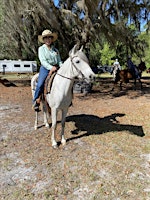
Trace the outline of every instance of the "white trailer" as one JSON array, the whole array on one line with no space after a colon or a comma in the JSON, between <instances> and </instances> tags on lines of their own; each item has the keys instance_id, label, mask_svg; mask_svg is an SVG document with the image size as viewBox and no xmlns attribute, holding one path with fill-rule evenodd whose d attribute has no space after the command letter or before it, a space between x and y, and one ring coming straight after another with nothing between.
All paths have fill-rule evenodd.
<instances>
[{"instance_id":1,"label":"white trailer","mask_svg":"<svg viewBox=\"0 0 150 200\"><path fill-rule=\"evenodd\" d=\"M37 72L37 62L35 61L29 61L13 60L0 60L0 72L4 74L7 73L32 73Z\"/></svg>"}]
</instances>

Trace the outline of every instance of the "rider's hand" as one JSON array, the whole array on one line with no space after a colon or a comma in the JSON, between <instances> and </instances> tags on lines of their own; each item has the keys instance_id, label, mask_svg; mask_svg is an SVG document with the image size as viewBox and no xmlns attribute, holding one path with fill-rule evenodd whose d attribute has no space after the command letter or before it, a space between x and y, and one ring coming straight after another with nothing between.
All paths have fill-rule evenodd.
<instances>
[{"instance_id":1,"label":"rider's hand","mask_svg":"<svg viewBox=\"0 0 150 200\"><path fill-rule=\"evenodd\" d=\"M54 65L51 70L52 70L52 72L56 71L57 69L56 65L55 67Z\"/></svg>"},{"instance_id":2,"label":"rider's hand","mask_svg":"<svg viewBox=\"0 0 150 200\"><path fill-rule=\"evenodd\" d=\"M56 71L57 71L57 67L55 66L53 66L50 71L49 73L51 74Z\"/></svg>"}]
</instances>

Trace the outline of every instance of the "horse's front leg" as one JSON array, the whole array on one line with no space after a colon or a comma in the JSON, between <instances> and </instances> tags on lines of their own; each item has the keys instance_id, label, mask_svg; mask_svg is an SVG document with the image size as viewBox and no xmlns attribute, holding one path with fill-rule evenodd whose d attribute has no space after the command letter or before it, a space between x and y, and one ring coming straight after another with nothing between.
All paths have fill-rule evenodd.
<instances>
[{"instance_id":1,"label":"horse's front leg","mask_svg":"<svg viewBox=\"0 0 150 200\"><path fill-rule=\"evenodd\" d=\"M53 108L51 110L52 126L51 129L52 127L52 133L51 138L52 146L53 148L57 148L58 147L57 144L55 137L55 134L57 122L57 113L58 113L57 109Z\"/></svg>"},{"instance_id":2,"label":"horse's front leg","mask_svg":"<svg viewBox=\"0 0 150 200\"><path fill-rule=\"evenodd\" d=\"M141 79L139 79L139 84L140 82L141 91L143 88L143 87Z\"/></svg>"},{"instance_id":3,"label":"horse's front leg","mask_svg":"<svg viewBox=\"0 0 150 200\"><path fill-rule=\"evenodd\" d=\"M136 77L134 80L134 90L136 90Z\"/></svg>"},{"instance_id":4,"label":"horse's front leg","mask_svg":"<svg viewBox=\"0 0 150 200\"><path fill-rule=\"evenodd\" d=\"M38 111L35 111L36 117L35 115L35 120L34 129L37 130L38 124Z\"/></svg>"},{"instance_id":5,"label":"horse's front leg","mask_svg":"<svg viewBox=\"0 0 150 200\"><path fill-rule=\"evenodd\" d=\"M62 114L61 127L61 144L64 145L66 144L66 140L64 134L65 125L66 117L68 111L67 107L66 109L62 110Z\"/></svg>"},{"instance_id":6,"label":"horse's front leg","mask_svg":"<svg viewBox=\"0 0 150 200\"><path fill-rule=\"evenodd\" d=\"M113 83L113 87L112 87L111 91L114 91L114 89L116 85L117 84Z\"/></svg>"},{"instance_id":7,"label":"horse's front leg","mask_svg":"<svg viewBox=\"0 0 150 200\"><path fill-rule=\"evenodd\" d=\"M120 91L122 91L122 83L124 82L120 81Z\"/></svg>"}]
</instances>

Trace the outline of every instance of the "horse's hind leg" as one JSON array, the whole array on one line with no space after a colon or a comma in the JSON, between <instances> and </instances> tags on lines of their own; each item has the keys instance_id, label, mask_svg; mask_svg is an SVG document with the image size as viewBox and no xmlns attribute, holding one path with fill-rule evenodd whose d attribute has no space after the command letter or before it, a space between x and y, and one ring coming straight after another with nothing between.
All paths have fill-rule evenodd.
<instances>
[{"instance_id":1,"label":"horse's hind leg","mask_svg":"<svg viewBox=\"0 0 150 200\"><path fill-rule=\"evenodd\" d=\"M124 82L120 81L120 91L122 91L122 83Z\"/></svg>"},{"instance_id":2,"label":"horse's hind leg","mask_svg":"<svg viewBox=\"0 0 150 200\"><path fill-rule=\"evenodd\" d=\"M64 145L66 144L66 140L64 135L64 131L66 118L67 113L68 109L64 110L62 110L62 114L61 127L61 144Z\"/></svg>"},{"instance_id":3,"label":"horse's hind leg","mask_svg":"<svg viewBox=\"0 0 150 200\"><path fill-rule=\"evenodd\" d=\"M46 102L43 101L42 104L43 102L43 109L44 121L45 127L49 128L48 117L48 111L47 107Z\"/></svg>"},{"instance_id":4,"label":"horse's hind leg","mask_svg":"<svg viewBox=\"0 0 150 200\"><path fill-rule=\"evenodd\" d=\"M114 82L112 89L111 88L111 92L112 90L113 92L116 85Z\"/></svg>"},{"instance_id":5,"label":"horse's hind leg","mask_svg":"<svg viewBox=\"0 0 150 200\"><path fill-rule=\"evenodd\" d=\"M112 89L110 90L113 91L114 91L114 90L117 86L117 82L118 81L114 80Z\"/></svg>"}]
</instances>

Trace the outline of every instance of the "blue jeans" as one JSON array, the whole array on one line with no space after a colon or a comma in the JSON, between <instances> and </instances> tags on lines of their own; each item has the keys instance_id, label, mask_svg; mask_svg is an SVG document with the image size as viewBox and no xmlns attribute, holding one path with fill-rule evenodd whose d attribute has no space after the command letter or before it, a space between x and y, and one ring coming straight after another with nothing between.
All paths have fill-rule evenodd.
<instances>
[{"instance_id":1,"label":"blue jeans","mask_svg":"<svg viewBox=\"0 0 150 200\"><path fill-rule=\"evenodd\" d=\"M47 77L50 70L48 70L42 66L40 68L38 80L34 96L33 100L33 104L36 100L37 99L38 99L40 95L44 90L44 83L46 79L46 77Z\"/></svg>"}]
</instances>

